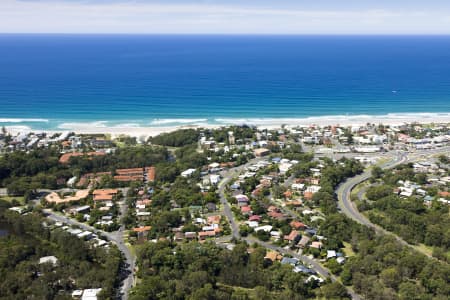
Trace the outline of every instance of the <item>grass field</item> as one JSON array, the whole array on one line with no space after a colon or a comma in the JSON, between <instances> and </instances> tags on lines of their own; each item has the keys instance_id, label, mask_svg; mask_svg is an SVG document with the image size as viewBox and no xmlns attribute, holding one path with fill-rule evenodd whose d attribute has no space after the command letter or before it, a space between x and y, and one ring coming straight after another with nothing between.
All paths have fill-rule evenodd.
<instances>
[{"instance_id":1,"label":"grass field","mask_svg":"<svg viewBox=\"0 0 450 300\"><path fill-rule=\"evenodd\" d=\"M350 243L344 242L343 241L344 246L344 250L345 254L346 255L350 257L355 255L354 251L353 251Z\"/></svg>"},{"instance_id":2,"label":"grass field","mask_svg":"<svg viewBox=\"0 0 450 300\"><path fill-rule=\"evenodd\" d=\"M24 204L24 198L21 196L0 196L0 200L4 200L10 202L12 202L14 199L18 201L22 204Z\"/></svg>"}]
</instances>

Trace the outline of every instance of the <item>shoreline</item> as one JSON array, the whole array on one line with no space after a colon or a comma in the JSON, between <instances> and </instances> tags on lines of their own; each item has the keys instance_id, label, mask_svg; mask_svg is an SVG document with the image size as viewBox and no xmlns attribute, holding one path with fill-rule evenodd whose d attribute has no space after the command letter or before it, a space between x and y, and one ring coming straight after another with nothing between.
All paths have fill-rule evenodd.
<instances>
[{"instance_id":1,"label":"shoreline","mask_svg":"<svg viewBox=\"0 0 450 300\"><path fill-rule=\"evenodd\" d=\"M199 128L212 129L235 125L247 125L255 126L262 129L277 129L282 127L283 125L288 128L310 126L314 125L320 127L336 125L347 127L350 126L360 126L368 123L373 124L381 124L393 126L415 123L423 124L440 123L450 123L450 113L393 113L384 115L349 115L319 116L300 118L214 118L210 124L207 119L163 119L155 120L148 125L143 125L128 122L109 125L107 121L67 122L59 124L57 128L45 129L40 129L37 124L50 122L45 119L28 119L0 118L0 125L5 127L8 131L14 134L33 132L45 132L51 134L65 132L74 132L78 134L108 134L114 137L125 135L139 137L145 136L146 137L153 136L182 129ZM1 122L3 120L9 120L9 122Z\"/></svg>"}]
</instances>

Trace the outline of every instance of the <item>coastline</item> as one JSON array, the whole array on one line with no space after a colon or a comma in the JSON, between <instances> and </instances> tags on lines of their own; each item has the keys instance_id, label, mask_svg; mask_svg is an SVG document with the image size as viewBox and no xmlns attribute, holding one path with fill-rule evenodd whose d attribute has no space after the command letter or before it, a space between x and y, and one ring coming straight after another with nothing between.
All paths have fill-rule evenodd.
<instances>
[{"instance_id":1,"label":"coastline","mask_svg":"<svg viewBox=\"0 0 450 300\"><path fill-rule=\"evenodd\" d=\"M143 136L147 137L156 135L181 129L194 128L206 128L211 129L233 125L251 125L259 128L276 129L285 126L289 128L300 126L310 126L314 125L320 127L333 125L346 126L354 126L364 125L368 123L389 125L393 126L411 123L429 124L434 123L450 123L450 113L392 113L384 115L344 115L316 116L301 118L215 118L211 120L205 119L162 119L154 120L146 125L141 125L138 123L110 123L106 121L70 122L62 122L55 128L39 128L39 123L48 123L49 121L45 119L28 119L0 118L0 125L5 126L8 131L15 134L19 133L34 132L45 132L50 134L70 131L80 134L108 134L114 137L121 135L126 135L139 137Z\"/></svg>"}]
</instances>

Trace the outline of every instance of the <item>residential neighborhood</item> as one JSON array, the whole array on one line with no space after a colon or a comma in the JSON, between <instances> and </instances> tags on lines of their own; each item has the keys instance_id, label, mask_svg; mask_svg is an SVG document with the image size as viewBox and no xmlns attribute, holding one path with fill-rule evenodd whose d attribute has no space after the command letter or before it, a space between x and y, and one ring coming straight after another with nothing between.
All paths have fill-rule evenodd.
<instances>
[{"instance_id":1,"label":"residential neighborhood","mask_svg":"<svg viewBox=\"0 0 450 300\"><path fill-rule=\"evenodd\" d=\"M29 183L4 180L3 196L14 200L10 210L25 216L35 210L41 210L48 219L47 226L51 231L63 231L79 239L91 249L117 247L125 258L127 275L116 292L124 296L139 290L139 282L148 276L142 271L145 248L165 245L175 252L195 243L233 253L243 244L249 256L261 253L260 262L266 268L270 266L287 270L312 289L324 289L344 275L360 253L344 232L356 224L350 223L337 231L336 222L350 222L354 215L341 208L334 193L346 179L366 173L371 175L350 190L352 199L367 222L383 226L385 222L382 217L390 214L379 198L395 196L401 201L420 200L425 210L435 209L437 205L450 205L450 164L447 150L450 145L450 133L445 124L428 127L415 124L396 126L368 125L367 126L285 127L275 130L246 127L189 130L183 134L195 136L187 146L168 149L168 138L132 139L77 135L70 133L50 137L30 134L20 136L2 135L4 156L25 155L38 151L55 158L49 178L30 178ZM432 241L431 236L406 235L397 224L391 224L388 230L398 234L408 243L422 243L437 253L438 259L445 260L446 245ZM94 299L101 290L101 285L69 291L73 299ZM58 256L42 256L40 262L58 265ZM356 295L353 285L345 285L344 289L348 295ZM392 161L396 164L392 169L383 167Z\"/></svg>"}]
</instances>

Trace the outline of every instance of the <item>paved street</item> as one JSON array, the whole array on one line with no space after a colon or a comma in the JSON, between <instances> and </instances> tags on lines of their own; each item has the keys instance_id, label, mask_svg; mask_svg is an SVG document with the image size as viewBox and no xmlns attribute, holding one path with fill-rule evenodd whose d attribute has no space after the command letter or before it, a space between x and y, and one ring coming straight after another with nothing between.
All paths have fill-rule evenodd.
<instances>
[{"instance_id":1,"label":"paved street","mask_svg":"<svg viewBox=\"0 0 450 300\"><path fill-rule=\"evenodd\" d=\"M431 258L431 255L420 248L410 244L398 236L373 223L359 211L351 200L351 192L355 186L367 180L371 177L371 170L367 170L361 174L351 178L347 179L347 181L340 185L337 190L338 200L338 206L345 215L361 224L365 225L374 229L378 233L394 236L397 241L403 245L414 249ZM419 160L424 158L428 158L433 155L448 154L450 150L450 146L437 149L411 152L399 152L394 156L386 156L390 158L388 162L384 163L381 167L383 169L390 169L400 164Z\"/></svg>"},{"instance_id":2,"label":"paved street","mask_svg":"<svg viewBox=\"0 0 450 300\"><path fill-rule=\"evenodd\" d=\"M125 229L123 224L118 231L112 232L106 232L95 228L84 223L79 222L76 220L54 212L48 209L44 209L44 211L47 215L47 217L55 221L77 226L85 230L93 232L103 236L116 245L121 252L123 253L125 261L126 267L126 278L123 280L121 288L121 299L126 300L128 299L129 292L133 285L134 281L134 275L136 259L129 249L125 244L123 238L123 234ZM126 193L127 189L123 189L124 200L121 201L120 205L121 217L125 214L128 208L126 204Z\"/></svg>"},{"instance_id":3,"label":"paved street","mask_svg":"<svg viewBox=\"0 0 450 300\"><path fill-rule=\"evenodd\" d=\"M219 190L220 199L223 209L225 215L229 220L232 231L232 236L237 239L241 238L239 231L239 227L235 220L229 204L225 196L225 188L228 182L234 177L238 176L242 170L261 159L254 159L246 164L221 173L223 180L220 182L218 192ZM333 281L338 280L334 275L329 273L327 269L323 267L320 263L315 260L291 250L280 247L260 240L251 236L244 238L247 243L251 244L256 243L264 247L284 254L288 254L298 259L306 266L314 270L316 273L325 278L329 278ZM359 300L360 298L352 289L347 287L348 292L353 299ZM288 214L292 214L297 217L294 212L288 210Z\"/></svg>"}]
</instances>

